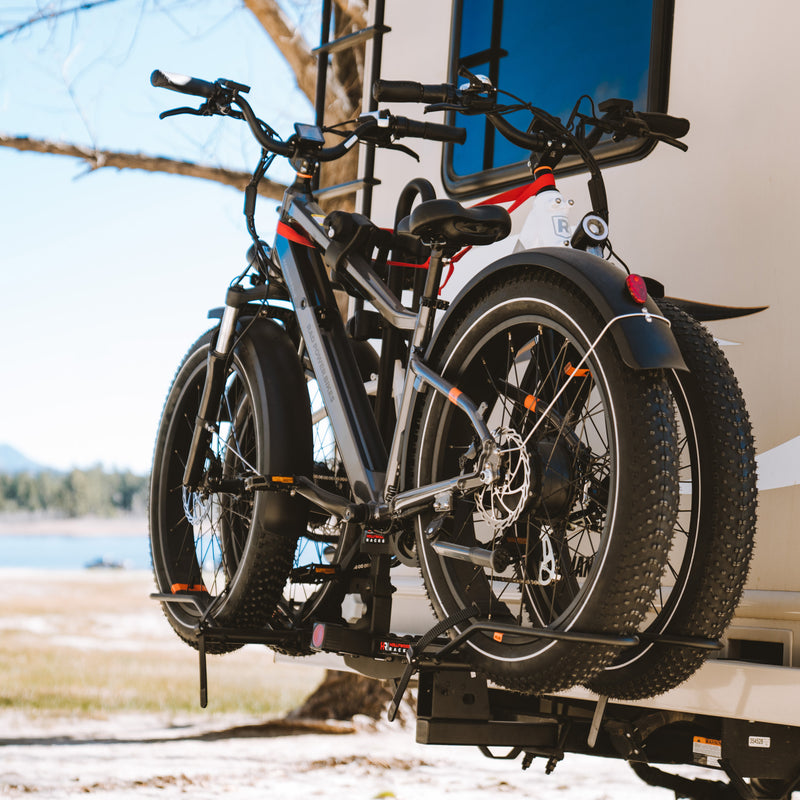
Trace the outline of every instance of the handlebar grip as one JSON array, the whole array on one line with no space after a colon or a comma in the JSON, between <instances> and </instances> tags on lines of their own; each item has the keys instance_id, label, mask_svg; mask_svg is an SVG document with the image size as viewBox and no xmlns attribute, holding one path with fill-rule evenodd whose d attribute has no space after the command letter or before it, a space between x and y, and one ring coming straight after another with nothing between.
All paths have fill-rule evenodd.
<instances>
[{"instance_id":1,"label":"handlebar grip","mask_svg":"<svg viewBox=\"0 0 800 800\"><path fill-rule=\"evenodd\" d=\"M453 86L446 84L427 85L411 81L401 81L377 80L373 86L373 96L376 101L395 102L437 103L448 102L454 95L455 91Z\"/></svg>"},{"instance_id":2,"label":"handlebar grip","mask_svg":"<svg viewBox=\"0 0 800 800\"><path fill-rule=\"evenodd\" d=\"M219 90L217 84L183 75L154 70L150 77L151 85L186 94L210 99Z\"/></svg>"},{"instance_id":3,"label":"handlebar grip","mask_svg":"<svg viewBox=\"0 0 800 800\"><path fill-rule=\"evenodd\" d=\"M435 123L422 122L401 117L396 117L394 121L394 132L401 137L412 137L444 142L451 142L461 144L465 143L467 132L465 128Z\"/></svg>"},{"instance_id":4,"label":"handlebar grip","mask_svg":"<svg viewBox=\"0 0 800 800\"><path fill-rule=\"evenodd\" d=\"M690 128L690 121L684 118L674 117L664 113L654 112L637 112L637 114L647 125L652 132L658 134L662 134L674 139L679 139L686 135Z\"/></svg>"}]
</instances>

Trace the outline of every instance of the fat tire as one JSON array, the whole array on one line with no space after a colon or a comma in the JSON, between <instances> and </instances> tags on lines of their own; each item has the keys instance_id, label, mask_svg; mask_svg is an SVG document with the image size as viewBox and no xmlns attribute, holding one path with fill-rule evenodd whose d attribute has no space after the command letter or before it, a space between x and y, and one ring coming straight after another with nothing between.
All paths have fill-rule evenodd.
<instances>
[{"instance_id":1,"label":"fat tire","mask_svg":"<svg viewBox=\"0 0 800 800\"><path fill-rule=\"evenodd\" d=\"M666 300L658 303L668 320L690 372L674 372L670 379L689 454L697 463L692 465L693 491L698 493L699 508L693 509L684 530L675 532L676 546L680 537L686 539L679 563L672 565L676 574L672 593L645 628L649 634L718 639L729 625L744 589L754 545L757 495L755 449L750 422L742 392L726 357L705 326ZM621 699L639 699L663 693L688 679L707 659L709 650L648 642L620 655L618 659L588 684L598 694ZM693 448L691 429L697 444Z\"/></svg>"},{"instance_id":2,"label":"fat tire","mask_svg":"<svg viewBox=\"0 0 800 800\"><path fill-rule=\"evenodd\" d=\"M666 379L661 371L633 371L622 363L611 336L604 336L587 362L591 382L602 399L611 452L607 458L610 470L605 509L596 536L599 541L582 585L553 619L543 620L552 629L626 635L637 629L655 593L666 558L677 506L676 454L674 420ZM603 328L603 322L575 285L556 277L528 271L488 281L484 291L456 316L450 318L427 362L464 392L481 394L475 375L491 361L492 343L504 336L515 346L539 332L539 341L561 341L574 357L586 352ZM620 647L539 639L534 641L478 634L465 645L465 658L488 678L509 689L536 693L562 690L591 677L616 657ZM484 616L490 616L495 599L494 574L486 579L485 597L480 597L482 580L474 565L437 556L425 531L433 515L427 512L418 518L416 537L422 576L435 614L442 620L477 599ZM438 462L447 463L447 450L467 446L449 430L459 412L439 395L430 391L419 414L412 470L418 486L453 475ZM536 627L531 603L522 592L516 623ZM526 555L518 559L515 574L526 576L532 561L528 533L524 536ZM528 506L512 529L532 531L533 510ZM574 493L559 513L563 519L581 512ZM457 526L451 514L442 531L455 539ZM483 383L502 383L507 365ZM579 579L565 576L564 590ZM453 637L466 627L464 623L450 631ZM525 415L518 406L509 417ZM563 553L569 545L559 544ZM486 398L472 396L479 403Z\"/></svg>"},{"instance_id":3,"label":"fat tire","mask_svg":"<svg viewBox=\"0 0 800 800\"><path fill-rule=\"evenodd\" d=\"M274 626L292 630L307 625L311 620L341 623L341 605L354 571L369 569L368 557L359 557L360 528L310 505L307 530L298 538L291 569L273 620ZM305 357L305 377L312 416L313 468L311 475L315 483L331 493L347 496L350 492L349 483L310 361ZM348 340L363 380L367 383L379 370L379 357L368 341ZM310 640L304 640L273 646L280 652L294 657L313 654Z\"/></svg>"},{"instance_id":4,"label":"fat tire","mask_svg":"<svg viewBox=\"0 0 800 800\"><path fill-rule=\"evenodd\" d=\"M216 329L198 339L182 361L165 402L156 440L150 486L149 519L152 562L157 589L163 594L192 594L197 605L162 602L165 615L180 638L195 648L199 621L229 628L264 628L270 621L291 567L296 540L306 527L308 509L306 501L280 492L244 490L229 494L220 491L201 498L197 492L186 500L182 482L185 460L204 384L208 354L216 339ZM310 474L311 457L311 422L306 387L298 357L286 333L274 323L263 319L243 320L228 364L225 393L217 413L217 428L204 470L216 469L224 478L239 479L252 476ZM237 650L242 645L207 637L206 650L214 654ZM188 514L207 507L207 516L198 511L196 526L187 519ZM210 567L200 550L214 550Z\"/></svg>"}]
</instances>

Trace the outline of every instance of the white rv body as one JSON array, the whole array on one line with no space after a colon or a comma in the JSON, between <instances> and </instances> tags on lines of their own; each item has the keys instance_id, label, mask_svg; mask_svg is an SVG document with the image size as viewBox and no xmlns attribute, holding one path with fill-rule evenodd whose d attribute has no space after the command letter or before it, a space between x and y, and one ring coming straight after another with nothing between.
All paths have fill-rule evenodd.
<instances>
[{"instance_id":1,"label":"white rv body","mask_svg":"<svg viewBox=\"0 0 800 800\"><path fill-rule=\"evenodd\" d=\"M755 554L743 601L724 639L725 649L685 684L642 705L706 715L800 726L800 578L797 521L800 510L800 429L797 343L800 339L800 269L796 266L800 218L796 187L800 186L800 158L794 142L800 127L797 79L800 74L800 4L787 0L754 3L747 0L675 0L668 112L691 120L688 154L662 144L643 159L604 169L610 208L611 241L633 271L659 279L671 296L727 306L769 308L755 315L709 323L741 383L755 431L759 469L759 515ZM448 80L452 4L443 0L387 0L380 75L385 79L440 83ZM377 150L372 216L379 225L392 226L397 196L409 179L422 175L434 183L439 197L447 196L442 183L442 147L438 143L414 141L420 164L400 153ZM433 623L423 590L410 578L398 575L393 628L398 632L423 632ZM471 251L458 265L442 296L449 300L479 269L512 249L529 205L529 200L513 214L514 232L505 242ZM589 209L585 172L558 180L561 192L575 201L573 224ZM772 664L735 660L748 646L742 642L768 643ZM397 114L422 119L422 106L391 106ZM579 688L572 696L591 697Z\"/></svg>"}]
</instances>

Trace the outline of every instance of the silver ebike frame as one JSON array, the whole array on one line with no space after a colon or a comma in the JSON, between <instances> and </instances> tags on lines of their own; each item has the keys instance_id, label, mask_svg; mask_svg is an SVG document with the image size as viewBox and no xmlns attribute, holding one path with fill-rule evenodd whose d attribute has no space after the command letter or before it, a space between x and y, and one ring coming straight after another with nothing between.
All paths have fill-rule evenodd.
<instances>
[{"instance_id":1,"label":"silver ebike frame","mask_svg":"<svg viewBox=\"0 0 800 800\"><path fill-rule=\"evenodd\" d=\"M348 278L391 326L410 333L411 344L393 440L387 455L338 310L320 251L332 242L321 222L325 215L310 195L295 193L289 189L281 209L281 222L304 234L317 248L278 233L272 255L278 262L292 300L303 340L319 387L350 484L358 501L369 508L368 518L377 519L409 513L454 490L467 490L495 478L492 470L485 471L487 460L495 450L496 445L476 405L422 361L420 355L426 344L435 308L423 302L417 314L406 309L361 254L348 255L343 268ZM474 472L400 492L402 460L415 398L426 386L441 394L466 413L482 445ZM425 295L437 294L442 268L442 252L433 247ZM306 494L302 487L296 488L300 494ZM307 494L311 500L319 497Z\"/></svg>"}]
</instances>

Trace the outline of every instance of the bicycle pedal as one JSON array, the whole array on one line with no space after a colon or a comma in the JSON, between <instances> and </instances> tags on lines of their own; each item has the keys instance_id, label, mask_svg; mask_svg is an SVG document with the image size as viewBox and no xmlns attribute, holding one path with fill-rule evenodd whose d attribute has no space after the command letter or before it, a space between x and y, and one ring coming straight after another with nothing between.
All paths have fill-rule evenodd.
<instances>
[{"instance_id":1,"label":"bicycle pedal","mask_svg":"<svg viewBox=\"0 0 800 800\"><path fill-rule=\"evenodd\" d=\"M249 491L267 490L268 491L291 491L295 486L295 480L293 476L270 475L257 475L246 478L244 482L245 489Z\"/></svg>"},{"instance_id":2,"label":"bicycle pedal","mask_svg":"<svg viewBox=\"0 0 800 800\"><path fill-rule=\"evenodd\" d=\"M309 584L317 584L332 580L337 577L339 570L337 566L329 564L309 564L293 569L291 573L291 579L294 583Z\"/></svg>"}]
</instances>

